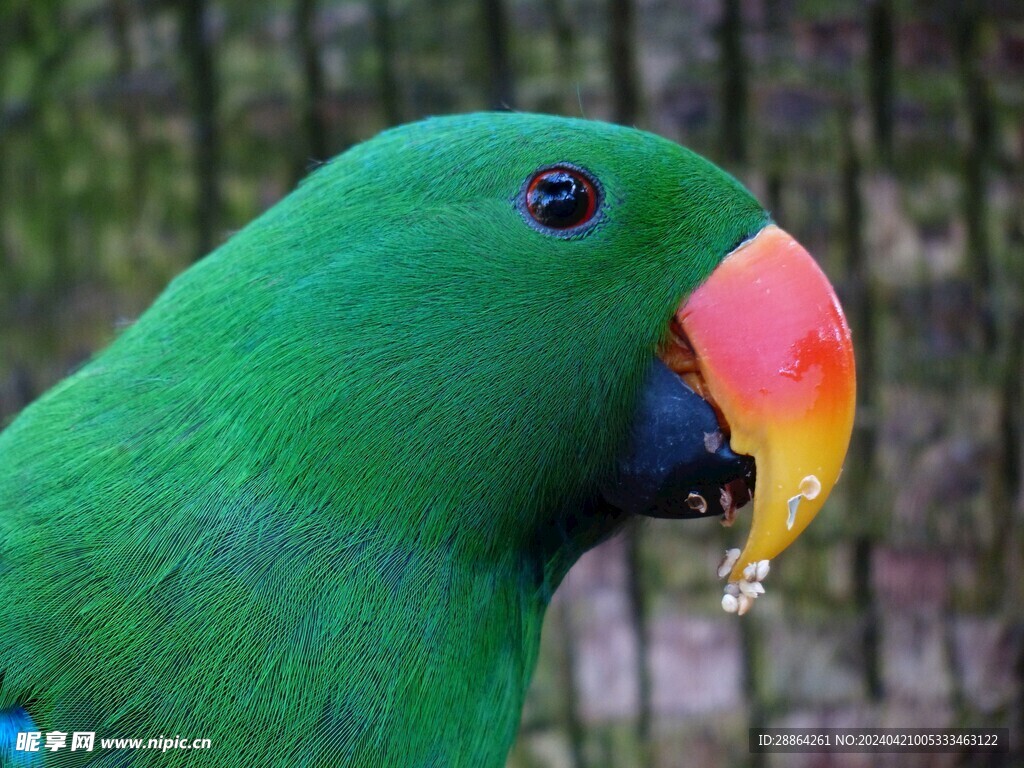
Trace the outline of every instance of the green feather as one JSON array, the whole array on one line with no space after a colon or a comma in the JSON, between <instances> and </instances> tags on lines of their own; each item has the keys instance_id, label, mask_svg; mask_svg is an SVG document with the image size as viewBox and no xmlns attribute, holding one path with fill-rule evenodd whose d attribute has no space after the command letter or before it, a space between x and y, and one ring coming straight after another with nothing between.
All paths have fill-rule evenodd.
<instances>
[{"instance_id":1,"label":"green feather","mask_svg":"<svg viewBox=\"0 0 1024 768\"><path fill-rule=\"evenodd\" d=\"M653 135L608 124L523 114L481 114L428 120L388 131L324 165L284 200L176 280L106 351L24 411L0 437L0 597L6 614L0 639L0 709L22 703L43 732L85 730L104 736L210 738L211 752L172 751L152 759L161 766L501 766L514 737L548 598L576 556L620 525L619 519L577 513L580 502L621 447L644 372L675 308L733 246L765 225L766 213L735 180L695 154ZM555 237L529 225L517 204L525 182L538 167L565 162L587 169L602 185L601 220L581 237ZM104 754L98 751L46 753L52 764L79 765Z\"/></svg>"}]
</instances>

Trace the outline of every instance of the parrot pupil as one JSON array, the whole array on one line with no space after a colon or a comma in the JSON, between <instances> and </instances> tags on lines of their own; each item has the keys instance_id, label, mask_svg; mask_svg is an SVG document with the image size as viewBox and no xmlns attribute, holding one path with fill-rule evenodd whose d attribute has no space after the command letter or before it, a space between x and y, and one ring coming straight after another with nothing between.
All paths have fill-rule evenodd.
<instances>
[{"instance_id":1,"label":"parrot pupil","mask_svg":"<svg viewBox=\"0 0 1024 768\"><path fill-rule=\"evenodd\" d=\"M536 174L527 186L526 197L526 208L530 215L536 222L549 229L564 230L580 226L593 218L596 208L597 196L594 184L579 171L569 168L556 168L542 171Z\"/></svg>"}]
</instances>

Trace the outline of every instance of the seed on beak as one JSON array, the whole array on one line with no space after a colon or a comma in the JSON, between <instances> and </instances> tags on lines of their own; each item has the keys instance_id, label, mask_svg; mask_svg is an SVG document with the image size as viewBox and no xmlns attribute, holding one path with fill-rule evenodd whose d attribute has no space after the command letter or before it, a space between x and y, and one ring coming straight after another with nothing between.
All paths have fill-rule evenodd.
<instances>
[{"instance_id":1,"label":"seed on beak","mask_svg":"<svg viewBox=\"0 0 1024 768\"><path fill-rule=\"evenodd\" d=\"M742 595L746 595L751 598L755 598L760 594L764 593L764 587L758 582L750 582L746 580L742 580L738 582L738 588Z\"/></svg>"},{"instance_id":2,"label":"seed on beak","mask_svg":"<svg viewBox=\"0 0 1024 768\"><path fill-rule=\"evenodd\" d=\"M756 578L759 582L764 580L770 571L770 562L767 560L762 560L757 562L756 573Z\"/></svg>"},{"instance_id":3,"label":"seed on beak","mask_svg":"<svg viewBox=\"0 0 1024 768\"><path fill-rule=\"evenodd\" d=\"M741 553L741 550L737 548L727 550L717 569L718 578L725 578L731 572Z\"/></svg>"},{"instance_id":4,"label":"seed on beak","mask_svg":"<svg viewBox=\"0 0 1024 768\"><path fill-rule=\"evenodd\" d=\"M706 514L708 506L706 499L698 493L691 492L686 499L686 503L689 508L701 514Z\"/></svg>"},{"instance_id":5,"label":"seed on beak","mask_svg":"<svg viewBox=\"0 0 1024 768\"><path fill-rule=\"evenodd\" d=\"M720 503L725 515L730 521L734 520L737 507L734 501L733 496L727 484L721 490Z\"/></svg>"},{"instance_id":6,"label":"seed on beak","mask_svg":"<svg viewBox=\"0 0 1024 768\"><path fill-rule=\"evenodd\" d=\"M732 495L727 487L723 487L721 492L720 501L723 512L721 523L722 527L730 527L734 524L736 516L737 508L733 501Z\"/></svg>"},{"instance_id":7,"label":"seed on beak","mask_svg":"<svg viewBox=\"0 0 1024 768\"><path fill-rule=\"evenodd\" d=\"M799 488L802 496L808 500L812 500L820 494L822 488L820 480L814 475L809 475L802 479Z\"/></svg>"},{"instance_id":8,"label":"seed on beak","mask_svg":"<svg viewBox=\"0 0 1024 768\"><path fill-rule=\"evenodd\" d=\"M737 600L738 606L737 614L741 616L748 612L752 606L754 598L750 597L745 594L741 594Z\"/></svg>"},{"instance_id":9,"label":"seed on beak","mask_svg":"<svg viewBox=\"0 0 1024 768\"><path fill-rule=\"evenodd\" d=\"M708 453L716 453L721 447L723 439L723 434L719 431L710 432L704 433L704 446Z\"/></svg>"},{"instance_id":10,"label":"seed on beak","mask_svg":"<svg viewBox=\"0 0 1024 768\"><path fill-rule=\"evenodd\" d=\"M797 510L802 499L814 500L820 493L822 488L820 480L814 475L808 475L802 479L799 485L799 493L788 499L788 506L787 529L791 529L795 523Z\"/></svg>"},{"instance_id":11,"label":"seed on beak","mask_svg":"<svg viewBox=\"0 0 1024 768\"><path fill-rule=\"evenodd\" d=\"M770 570L770 564L768 560L761 560L748 563L743 570L743 578L736 581L731 581L725 586L722 602L723 609L731 613L742 615L749 611L757 597L765 593L765 588L761 582L768 574ZM717 571L720 578L725 578L730 573L740 554L739 550L730 549L726 553Z\"/></svg>"}]
</instances>

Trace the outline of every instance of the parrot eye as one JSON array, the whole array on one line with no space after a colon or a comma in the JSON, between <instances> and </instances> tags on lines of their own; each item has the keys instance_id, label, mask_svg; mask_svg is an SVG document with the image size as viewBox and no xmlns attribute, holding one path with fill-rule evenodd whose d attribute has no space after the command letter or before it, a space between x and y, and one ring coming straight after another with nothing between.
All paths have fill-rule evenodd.
<instances>
[{"instance_id":1,"label":"parrot eye","mask_svg":"<svg viewBox=\"0 0 1024 768\"><path fill-rule=\"evenodd\" d=\"M526 184L523 206L530 218L544 229L569 234L592 220L597 210L599 193L595 182L583 170L569 166L561 165L543 169L535 173Z\"/></svg>"}]
</instances>

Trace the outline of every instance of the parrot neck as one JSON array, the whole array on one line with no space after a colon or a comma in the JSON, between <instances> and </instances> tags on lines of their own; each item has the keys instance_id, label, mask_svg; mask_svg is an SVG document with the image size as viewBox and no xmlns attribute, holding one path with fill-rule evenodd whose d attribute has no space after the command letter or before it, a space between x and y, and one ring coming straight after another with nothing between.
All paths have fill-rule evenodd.
<instances>
[{"instance_id":1,"label":"parrot neck","mask_svg":"<svg viewBox=\"0 0 1024 768\"><path fill-rule=\"evenodd\" d=\"M556 516L525 549L510 547L484 558L474 542L452 531L440 538L400 543L391 537L379 537L379 547L368 548L354 561L359 573L360 593L353 594L350 581L338 580L340 596L330 601L358 604L340 611L342 625L350 630L343 639L345 659L353 658L340 687L346 691L344 710L382 713L365 718L370 727L348 754L371 755L373 759L345 763L356 765L432 765L502 768L518 728L522 707L537 658L544 614L551 596L566 572L582 553L620 528L625 516L595 499ZM353 608L360 615L373 615L373 621L352 621Z\"/></svg>"},{"instance_id":2,"label":"parrot neck","mask_svg":"<svg viewBox=\"0 0 1024 768\"><path fill-rule=\"evenodd\" d=\"M376 556L361 558L365 589L361 595L343 594L340 600L357 602L341 612L343 659L331 658L332 649L324 651L330 664L340 664L345 676L338 683L340 702L333 707L340 719L331 725L352 735L342 747L346 765L437 765L472 768L502 768L518 728L522 706L536 660L546 602L538 583L539 569L511 555L502 562L485 564L460 556L459 547L449 542L412 551L383 548ZM372 622L357 617L373 615Z\"/></svg>"}]
</instances>

